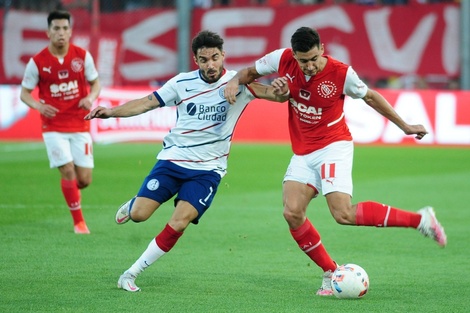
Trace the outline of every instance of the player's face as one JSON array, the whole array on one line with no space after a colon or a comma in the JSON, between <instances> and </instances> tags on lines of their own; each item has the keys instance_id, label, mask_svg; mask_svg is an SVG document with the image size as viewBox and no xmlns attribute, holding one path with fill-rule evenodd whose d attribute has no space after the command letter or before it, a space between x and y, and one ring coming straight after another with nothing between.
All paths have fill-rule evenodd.
<instances>
[{"instance_id":1,"label":"player's face","mask_svg":"<svg viewBox=\"0 0 470 313\"><path fill-rule=\"evenodd\" d=\"M319 47L315 47L307 52L294 52L294 57L297 61L301 70L305 75L312 76L316 74L322 70L324 66L324 60L322 57L324 51L323 44Z\"/></svg>"},{"instance_id":2,"label":"player's face","mask_svg":"<svg viewBox=\"0 0 470 313\"><path fill-rule=\"evenodd\" d=\"M72 32L69 23L68 19L56 19L51 21L51 25L48 29L47 34L53 46L59 48L65 46L69 43L71 36Z\"/></svg>"},{"instance_id":3,"label":"player's face","mask_svg":"<svg viewBox=\"0 0 470 313\"><path fill-rule=\"evenodd\" d=\"M208 48L204 47L199 49L196 56L194 57L195 63L199 66L200 72L204 80L209 83L213 83L219 80L222 75L223 71L224 51L221 51L217 48Z\"/></svg>"}]
</instances>

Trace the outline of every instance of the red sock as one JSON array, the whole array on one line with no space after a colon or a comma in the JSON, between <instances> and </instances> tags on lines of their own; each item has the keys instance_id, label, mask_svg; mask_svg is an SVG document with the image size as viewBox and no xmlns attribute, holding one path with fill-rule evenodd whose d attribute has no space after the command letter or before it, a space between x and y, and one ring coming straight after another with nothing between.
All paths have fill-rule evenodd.
<instances>
[{"instance_id":1,"label":"red sock","mask_svg":"<svg viewBox=\"0 0 470 313\"><path fill-rule=\"evenodd\" d=\"M74 223L74 225L78 224L80 222L84 221L84 217L83 216L82 211L81 209L77 209L75 210L71 210L70 212L72 216Z\"/></svg>"},{"instance_id":2,"label":"red sock","mask_svg":"<svg viewBox=\"0 0 470 313\"><path fill-rule=\"evenodd\" d=\"M361 202L357 204L356 219L356 225L361 226L391 227L410 227L417 228L421 219L421 215L414 212L409 212L386 205L370 201L365 202Z\"/></svg>"},{"instance_id":3,"label":"red sock","mask_svg":"<svg viewBox=\"0 0 470 313\"><path fill-rule=\"evenodd\" d=\"M172 227L167 224L166 225L165 227L160 234L155 237L156 242L159 248L165 252L167 252L172 249L178 240L183 234L183 232L179 232L175 231Z\"/></svg>"},{"instance_id":4,"label":"red sock","mask_svg":"<svg viewBox=\"0 0 470 313\"><path fill-rule=\"evenodd\" d=\"M336 268L336 264L329 255L321 242L320 235L311 223L307 217L305 222L299 228L290 230L292 236L299 246L310 258L313 261L324 271L332 270L333 272Z\"/></svg>"},{"instance_id":5,"label":"red sock","mask_svg":"<svg viewBox=\"0 0 470 313\"><path fill-rule=\"evenodd\" d=\"M77 186L77 180L67 180L61 179L61 189L67 204L70 210L74 223L76 224L84 220L81 209L81 205L80 201L81 201L80 191Z\"/></svg>"}]
</instances>

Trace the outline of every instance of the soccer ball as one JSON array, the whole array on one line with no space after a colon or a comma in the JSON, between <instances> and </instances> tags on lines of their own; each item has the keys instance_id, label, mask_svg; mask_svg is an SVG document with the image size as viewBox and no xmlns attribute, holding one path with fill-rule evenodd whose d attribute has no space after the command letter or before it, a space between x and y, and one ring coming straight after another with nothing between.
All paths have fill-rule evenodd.
<instances>
[{"instance_id":1,"label":"soccer ball","mask_svg":"<svg viewBox=\"0 0 470 313\"><path fill-rule=\"evenodd\" d=\"M331 280L331 284L333 293L337 298L344 299L353 299L362 298L367 292L370 286L369 281L368 275L364 269L358 265L350 263L339 266L333 273Z\"/></svg>"}]
</instances>

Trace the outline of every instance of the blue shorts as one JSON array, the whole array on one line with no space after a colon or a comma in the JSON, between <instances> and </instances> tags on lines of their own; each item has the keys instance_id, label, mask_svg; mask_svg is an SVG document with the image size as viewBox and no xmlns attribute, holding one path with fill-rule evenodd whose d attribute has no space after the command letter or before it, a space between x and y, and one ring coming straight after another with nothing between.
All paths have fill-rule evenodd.
<instances>
[{"instance_id":1,"label":"blue shorts","mask_svg":"<svg viewBox=\"0 0 470 313\"><path fill-rule=\"evenodd\" d=\"M221 176L214 171L186 169L171 162L166 160L158 160L153 168L145 179L137 195L139 197L144 197L152 199L162 204L169 200L175 195L177 195L174 201L175 206L180 199L188 202L198 210L198 217L192 223L197 224L200 218L209 207L215 195L221 180Z\"/></svg>"}]
</instances>

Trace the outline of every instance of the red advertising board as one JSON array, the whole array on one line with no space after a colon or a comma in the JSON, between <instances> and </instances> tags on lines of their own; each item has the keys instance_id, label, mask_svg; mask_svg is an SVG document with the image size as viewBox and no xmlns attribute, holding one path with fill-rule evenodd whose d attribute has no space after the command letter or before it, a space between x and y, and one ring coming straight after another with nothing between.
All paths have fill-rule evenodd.
<instances>
[{"instance_id":1,"label":"red advertising board","mask_svg":"<svg viewBox=\"0 0 470 313\"><path fill-rule=\"evenodd\" d=\"M325 45L325 52L353 66L363 79L374 80L384 77L414 74L422 75L433 75L446 78L458 76L460 67L459 49L460 17L459 4L433 4L421 5L416 4L403 6L369 6L353 4L337 5L319 5L232 7L192 10L191 37L204 28L217 32L225 38L226 66L230 69L236 69L253 64L256 59L277 48L289 46L290 36L299 26L309 26L318 29ZM100 14L98 31L91 28L91 13L85 10L73 10L73 41L79 45L92 50L104 86L147 86L165 81L177 73L177 11L172 9L147 9L141 10ZM0 37L0 84L19 84L28 59L47 45L46 28L46 13L9 10L5 12L0 9L0 21L3 27Z\"/></svg>"},{"instance_id":2,"label":"red advertising board","mask_svg":"<svg viewBox=\"0 0 470 313\"><path fill-rule=\"evenodd\" d=\"M404 120L413 124L423 124L430 133L420 142L407 135L360 100L346 98L345 107L346 119L355 142L362 144L399 144L422 145L470 145L470 92L453 92L433 90L419 91L395 90L380 90ZM135 117L98 120L92 120L92 135L95 142L104 143L123 141L160 141L176 121L176 109L169 107L151 111ZM250 103L241 118L235 130L234 141L243 142L289 142L289 134L287 126L287 103L276 103L257 99ZM2 86L0 97L0 140L41 140L39 113L30 109L19 100L19 88L15 86ZM147 88L104 88L95 105L108 106L116 106L128 100L145 96L154 90Z\"/></svg>"}]
</instances>

